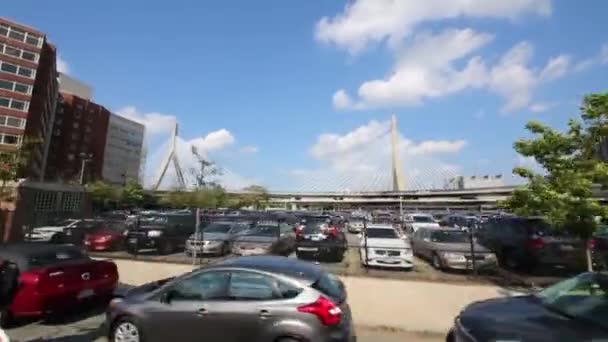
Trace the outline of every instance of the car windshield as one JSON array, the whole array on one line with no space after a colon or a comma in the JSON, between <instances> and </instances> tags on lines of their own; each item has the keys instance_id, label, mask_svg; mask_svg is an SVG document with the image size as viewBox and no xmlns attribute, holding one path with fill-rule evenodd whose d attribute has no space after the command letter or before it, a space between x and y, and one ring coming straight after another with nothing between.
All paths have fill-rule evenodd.
<instances>
[{"instance_id":1,"label":"car windshield","mask_svg":"<svg viewBox=\"0 0 608 342\"><path fill-rule=\"evenodd\" d=\"M413 216L413 221L419 223L430 223L434 222L433 218L432 218L428 216Z\"/></svg>"},{"instance_id":2,"label":"car windshield","mask_svg":"<svg viewBox=\"0 0 608 342\"><path fill-rule=\"evenodd\" d=\"M204 232L207 233L227 233L229 232L231 227L229 224L221 223L213 223L204 228Z\"/></svg>"},{"instance_id":3,"label":"car windshield","mask_svg":"<svg viewBox=\"0 0 608 342\"><path fill-rule=\"evenodd\" d=\"M367 234L368 238L398 238L396 231L393 229L388 228L384 229L380 228L380 229L375 228L373 229L368 229Z\"/></svg>"},{"instance_id":4,"label":"car windshield","mask_svg":"<svg viewBox=\"0 0 608 342\"><path fill-rule=\"evenodd\" d=\"M431 237L431 242L448 243L461 243L469 241L467 232L461 231L435 231L437 232L432 232Z\"/></svg>"},{"instance_id":5,"label":"car windshield","mask_svg":"<svg viewBox=\"0 0 608 342\"><path fill-rule=\"evenodd\" d=\"M279 233L279 227L277 226L256 226L247 232L246 235L251 236L259 236L270 237L277 236Z\"/></svg>"},{"instance_id":6,"label":"car windshield","mask_svg":"<svg viewBox=\"0 0 608 342\"><path fill-rule=\"evenodd\" d=\"M323 224L321 223L307 223L302 230L302 233L307 234L316 234L321 232L322 230Z\"/></svg>"},{"instance_id":7,"label":"car windshield","mask_svg":"<svg viewBox=\"0 0 608 342\"><path fill-rule=\"evenodd\" d=\"M77 260L83 260L89 258L79 250L75 248L70 248L68 249L64 249L53 251L46 251L32 255L29 259L29 268L45 267L60 263Z\"/></svg>"},{"instance_id":8,"label":"car windshield","mask_svg":"<svg viewBox=\"0 0 608 342\"><path fill-rule=\"evenodd\" d=\"M67 226L75 222L75 220L69 219L67 220L63 220L58 222L57 226Z\"/></svg>"},{"instance_id":9,"label":"car windshield","mask_svg":"<svg viewBox=\"0 0 608 342\"><path fill-rule=\"evenodd\" d=\"M593 323L605 329L608 329L608 275L605 273L586 273L576 277L565 280L540 292L536 295L545 307L560 314Z\"/></svg>"}]
</instances>

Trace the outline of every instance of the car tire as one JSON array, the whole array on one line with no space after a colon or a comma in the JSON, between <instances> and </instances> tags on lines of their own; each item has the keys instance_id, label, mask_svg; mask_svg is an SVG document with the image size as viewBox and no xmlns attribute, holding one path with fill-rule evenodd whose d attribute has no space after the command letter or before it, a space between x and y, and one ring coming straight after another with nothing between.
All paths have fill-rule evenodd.
<instances>
[{"instance_id":1,"label":"car tire","mask_svg":"<svg viewBox=\"0 0 608 342\"><path fill-rule=\"evenodd\" d=\"M13 327L15 324L15 319L11 312L7 309L3 309L5 310L0 310L0 328L7 329Z\"/></svg>"},{"instance_id":2,"label":"car tire","mask_svg":"<svg viewBox=\"0 0 608 342\"><path fill-rule=\"evenodd\" d=\"M50 243L58 244L62 244L64 241L64 235L61 233L57 233L53 235L50 240Z\"/></svg>"},{"instance_id":3,"label":"car tire","mask_svg":"<svg viewBox=\"0 0 608 342\"><path fill-rule=\"evenodd\" d=\"M131 341L125 338L121 339L121 333L122 336L127 335L135 336L134 333L137 336L136 341L145 342L145 339L142 334L141 330L136 323L132 320L128 318L122 318L113 324L112 329L110 335L110 342L116 342Z\"/></svg>"},{"instance_id":4,"label":"car tire","mask_svg":"<svg viewBox=\"0 0 608 342\"><path fill-rule=\"evenodd\" d=\"M521 268L520 264L516 258L515 253L512 253L514 252L510 250L506 250L501 253L503 261L504 267L508 269L509 270L517 270Z\"/></svg>"},{"instance_id":5,"label":"car tire","mask_svg":"<svg viewBox=\"0 0 608 342\"><path fill-rule=\"evenodd\" d=\"M432 265L435 269L439 270L443 270L444 268L441 260L438 254L434 253L432 259Z\"/></svg>"},{"instance_id":6,"label":"car tire","mask_svg":"<svg viewBox=\"0 0 608 342\"><path fill-rule=\"evenodd\" d=\"M162 255L167 255L173 253L175 249L173 243L170 241L165 241L159 245L157 252Z\"/></svg>"}]
</instances>

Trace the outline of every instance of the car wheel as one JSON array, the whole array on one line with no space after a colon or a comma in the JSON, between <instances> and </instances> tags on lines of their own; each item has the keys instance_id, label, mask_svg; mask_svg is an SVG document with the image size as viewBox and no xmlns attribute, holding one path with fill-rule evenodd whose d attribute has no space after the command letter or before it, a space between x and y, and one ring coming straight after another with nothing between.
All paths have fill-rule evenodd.
<instances>
[{"instance_id":1,"label":"car wheel","mask_svg":"<svg viewBox=\"0 0 608 342\"><path fill-rule=\"evenodd\" d=\"M12 314L8 309L3 309L5 310L0 310L0 328L4 328L5 329L14 326L15 322L14 316Z\"/></svg>"},{"instance_id":2,"label":"car wheel","mask_svg":"<svg viewBox=\"0 0 608 342\"><path fill-rule=\"evenodd\" d=\"M432 264L435 269L442 270L443 268L442 262L440 258L437 254L434 254L432 260Z\"/></svg>"},{"instance_id":3,"label":"car wheel","mask_svg":"<svg viewBox=\"0 0 608 342\"><path fill-rule=\"evenodd\" d=\"M112 330L111 335L111 342L144 342L144 340L140 330L134 322L128 319L122 319L115 324Z\"/></svg>"},{"instance_id":4,"label":"car wheel","mask_svg":"<svg viewBox=\"0 0 608 342\"><path fill-rule=\"evenodd\" d=\"M167 255L173 253L174 249L174 248L173 244L169 241L167 241L162 243L161 243L158 249L159 254L163 255Z\"/></svg>"},{"instance_id":5,"label":"car wheel","mask_svg":"<svg viewBox=\"0 0 608 342\"><path fill-rule=\"evenodd\" d=\"M512 251L508 250L507 250L502 253L502 255L503 261L506 268L510 270L516 270L520 268L520 265L515 255Z\"/></svg>"},{"instance_id":6,"label":"car wheel","mask_svg":"<svg viewBox=\"0 0 608 342\"><path fill-rule=\"evenodd\" d=\"M224 242L220 256L225 256L230 254L230 251L231 249L228 243L226 242Z\"/></svg>"},{"instance_id":7,"label":"car wheel","mask_svg":"<svg viewBox=\"0 0 608 342\"><path fill-rule=\"evenodd\" d=\"M64 239L64 237L62 233L57 233L53 235L50 240L51 243L59 244L63 243Z\"/></svg>"}]
</instances>

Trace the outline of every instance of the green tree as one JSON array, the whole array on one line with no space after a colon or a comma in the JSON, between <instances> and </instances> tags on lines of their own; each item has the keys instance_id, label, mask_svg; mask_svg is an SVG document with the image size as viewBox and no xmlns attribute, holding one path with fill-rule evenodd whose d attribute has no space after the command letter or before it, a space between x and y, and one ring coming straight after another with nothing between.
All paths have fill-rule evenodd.
<instances>
[{"instance_id":1,"label":"green tree","mask_svg":"<svg viewBox=\"0 0 608 342\"><path fill-rule=\"evenodd\" d=\"M6 183L12 181L16 180L17 176L17 171L19 167L19 160L16 153L11 153L5 152L0 154L0 180L1 184L0 189L0 198L5 199L8 195L6 188Z\"/></svg>"},{"instance_id":2,"label":"green tree","mask_svg":"<svg viewBox=\"0 0 608 342\"><path fill-rule=\"evenodd\" d=\"M244 206L253 206L257 210L265 208L268 204L269 198L268 192L266 188L262 186L258 185L250 185L242 190L246 192L243 196L243 202Z\"/></svg>"},{"instance_id":3,"label":"green tree","mask_svg":"<svg viewBox=\"0 0 608 342\"><path fill-rule=\"evenodd\" d=\"M511 198L505 202L506 206L519 215L530 216L542 216L556 229L566 230L580 237L586 241L591 238L598 226L598 219L608 218L608 210L594 196L594 190L608 187L608 164L600 159L598 153L599 144L608 137L608 94L593 94L585 97L581 111L582 122L574 119L570 120L566 131L561 132L538 122L529 122L525 128L535 136L533 138L519 140L513 146L520 155L533 158L544 171L538 172L526 167L516 167L513 172L527 180L527 184L515 190ZM587 252L588 270L592 268L589 249Z\"/></svg>"},{"instance_id":4,"label":"green tree","mask_svg":"<svg viewBox=\"0 0 608 342\"><path fill-rule=\"evenodd\" d=\"M119 189L105 182L101 181L97 181L87 185L87 191L90 195L91 199L97 208L107 209L110 203L116 203L120 199L119 194Z\"/></svg>"},{"instance_id":5,"label":"green tree","mask_svg":"<svg viewBox=\"0 0 608 342\"><path fill-rule=\"evenodd\" d=\"M144 190L141 184L134 180L128 180L125 186L122 190L120 198L123 205L129 207L138 207L142 205L144 201L145 197Z\"/></svg>"},{"instance_id":6,"label":"green tree","mask_svg":"<svg viewBox=\"0 0 608 342\"><path fill-rule=\"evenodd\" d=\"M223 170L212 161L206 159L200 154L195 146L192 146L191 152L195 158L196 162L196 167L191 168L190 172L194 178L194 184L195 188L199 189L208 188L216 188L220 185L211 177L220 176L223 174Z\"/></svg>"}]
</instances>

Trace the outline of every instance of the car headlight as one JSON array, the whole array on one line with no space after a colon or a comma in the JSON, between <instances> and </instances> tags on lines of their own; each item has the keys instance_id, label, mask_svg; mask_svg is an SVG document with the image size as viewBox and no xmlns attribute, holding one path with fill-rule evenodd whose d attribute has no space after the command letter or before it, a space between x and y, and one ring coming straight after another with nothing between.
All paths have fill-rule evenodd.
<instances>
[{"instance_id":1,"label":"car headlight","mask_svg":"<svg viewBox=\"0 0 608 342\"><path fill-rule=\"evenodd\" d=\"M162 235L162 231L158 230L150 230L150 232L149 230L147 234L148 236L149 237L158 237Z\"/></svg>"},{"instance_id":2,"label":"car headlight","mask_svg":"<svg viewBox=\"0 0 608 342\"><path fill-rule=\"evenodd\" d=\"M465 259L465 258L464 254L461 253L445 252L442 254L445 259L448 259L454 261L464 261Z\"/></svg>"},{"instance_id":3,"label":"car headlight","mask_svg":"<svg viewBox=\"0 0 608 342\"><path fill-rule=\"evenodd\" d=\"M208 240L204 242L205 245L212 246L216 246L222 244L223 241L217 240Z\"/></svg>"},{"instance_id":4,"label":"car headlight","mask_svg":"<svg viewBox=\"0 0 608 342\"><path fill-rule=\"evenodd\" d=\"M124 236L127 236L129 233L128 229L127 231L126 229L123 233Z\"/></svg>"}]
</instances>

